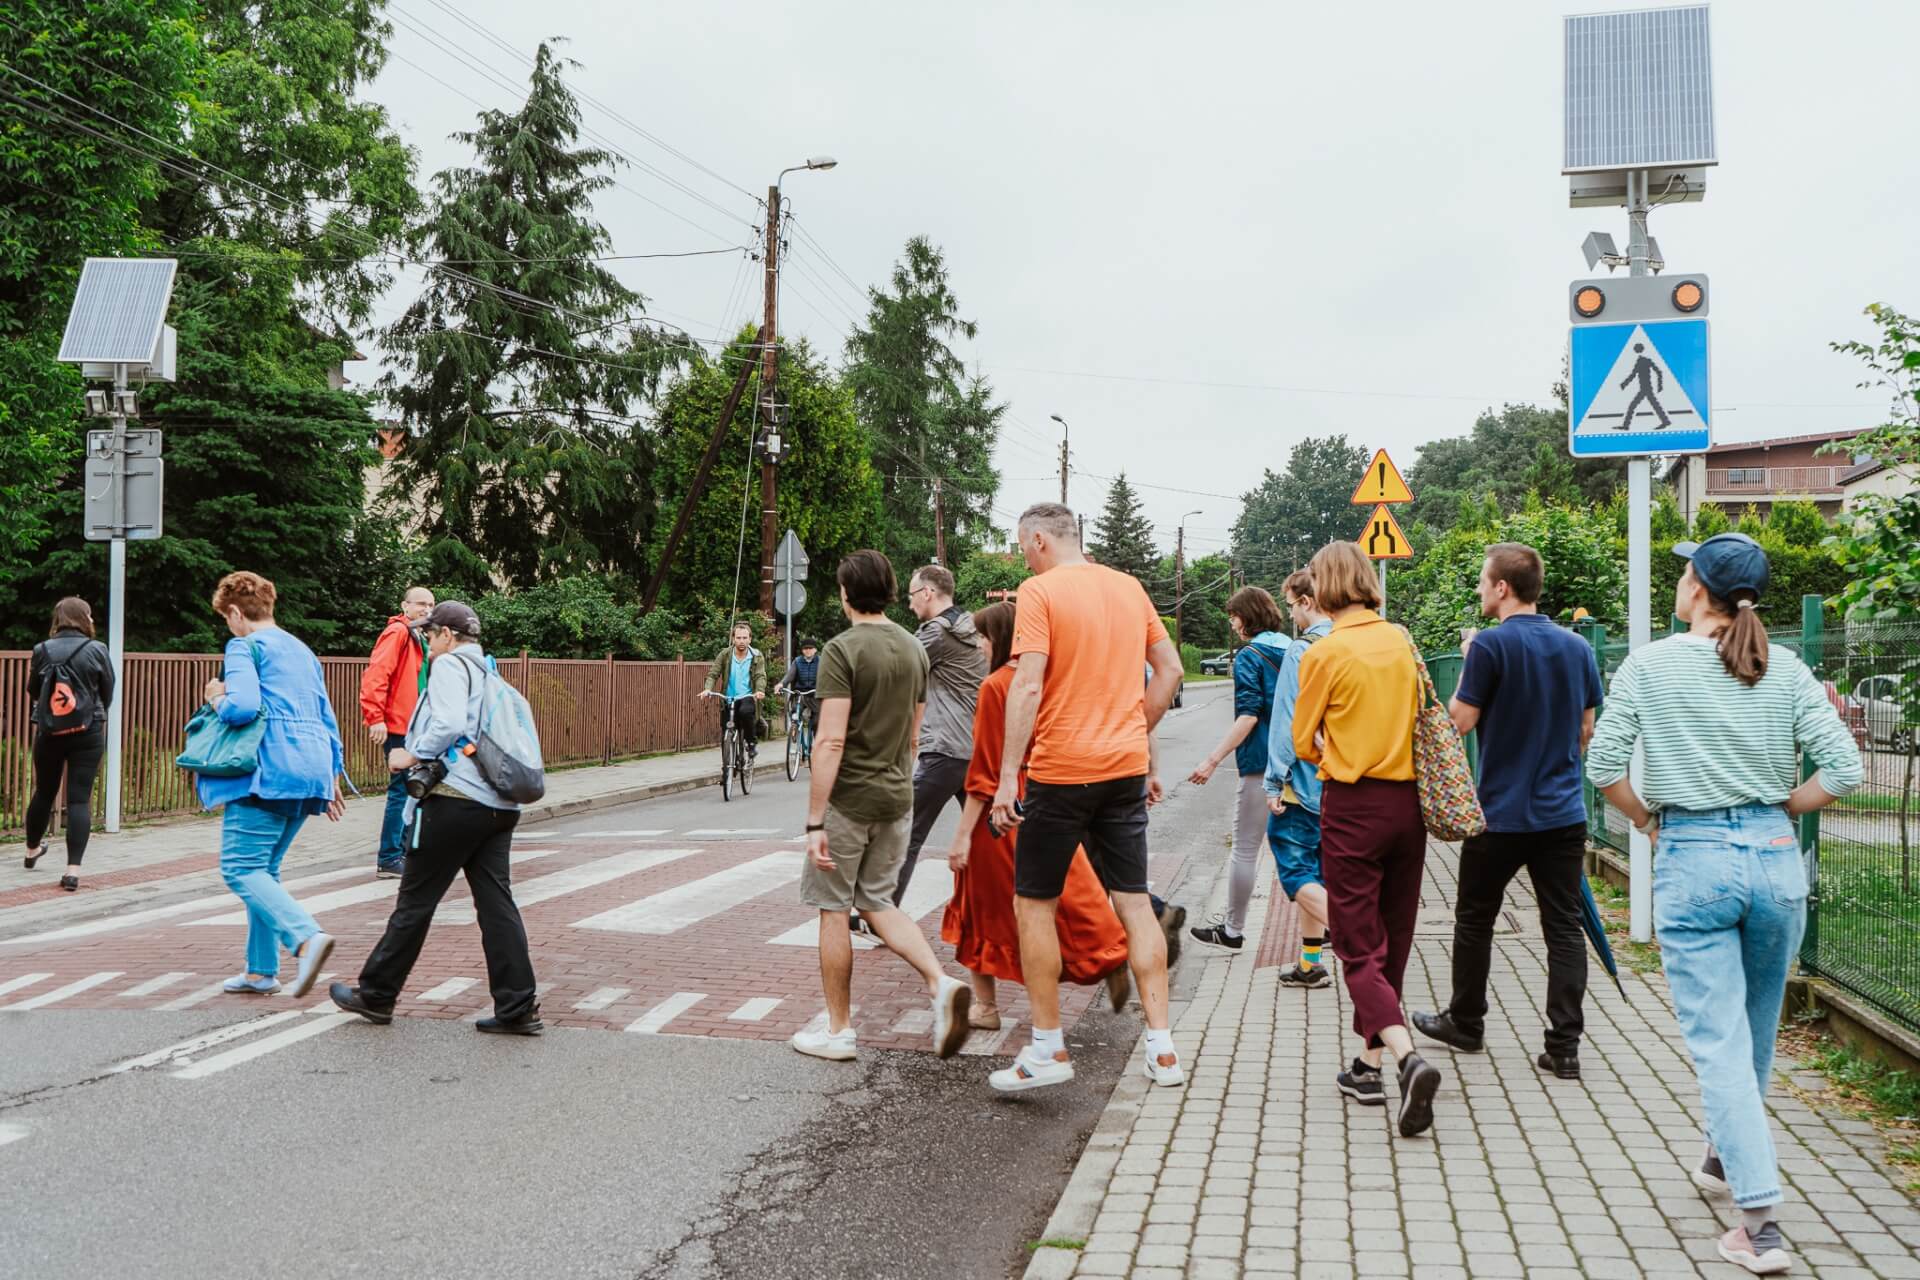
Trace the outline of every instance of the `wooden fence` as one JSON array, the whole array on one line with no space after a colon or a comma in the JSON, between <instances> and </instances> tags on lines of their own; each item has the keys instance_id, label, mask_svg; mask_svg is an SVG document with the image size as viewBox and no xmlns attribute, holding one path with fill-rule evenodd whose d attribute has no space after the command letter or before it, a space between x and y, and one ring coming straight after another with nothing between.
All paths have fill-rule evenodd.
<instances>
[{"instance_id":1,"label":"wooden fence","mask_svg":"<svg viewBox=\"0 0 1920 1280\"><path fill-rule=\"evenodd\" d=\"M499 659L500 673L524 693L533 707L547 766L592 763L709 745L718 739L718 714L697 697L707 669L706 663L539 659L523 654ZM220 655L128 654L119 696L123 700L124 734L122 817L128 821L193 812L197 808L192 777L174 766L187 720L200 704L203 686L219 672ZM27 651L0 651L0 833L19 834L31 790ZM321 658L328 694L341 725L348 774L362 791L384 789L387 779L383 751L371 742L359 715L358 694L365 658ZM93 796L96 828L104 815L104 766Z\"/></svg>"}]
</instances>

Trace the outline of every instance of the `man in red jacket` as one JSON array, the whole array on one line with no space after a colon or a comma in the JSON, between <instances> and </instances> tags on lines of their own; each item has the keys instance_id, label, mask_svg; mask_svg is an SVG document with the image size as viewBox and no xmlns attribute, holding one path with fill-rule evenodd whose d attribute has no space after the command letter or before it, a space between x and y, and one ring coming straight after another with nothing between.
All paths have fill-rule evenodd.
<instances>
[{"instance_id":1,"label":"man in red jacket","mask_svg":"<svg viewBox=\"0 0 1920 1280\"><path fill-rule=\"evenodd\" d=\"M375 645L360 686L360 710L372 742L383 748L383 760L395 747L404 745L405 734L426 679L426 647L419 628L436 603L433 593L422 586L407 590L399 614L391 617ZM397 878L402 874L404 855L402 816L406 798L404 771L391 774L376 861L378 878Z\"/></svg>"}]
</instances>

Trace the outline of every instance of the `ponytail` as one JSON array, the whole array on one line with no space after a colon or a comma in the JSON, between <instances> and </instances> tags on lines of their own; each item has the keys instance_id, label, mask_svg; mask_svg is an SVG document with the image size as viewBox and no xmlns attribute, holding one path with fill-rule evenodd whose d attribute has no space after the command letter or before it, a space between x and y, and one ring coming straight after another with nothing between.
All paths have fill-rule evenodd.
<instances>
[{"instance_id":1,"label":"ponytail","mask_svg":"<svg viewBox=\"0 0 1920 1280\"><path fill-rule=\"evenodd\" d=\"M1717 649L1723 665L1730 676L1748 687L1756 686L1766 673L1769 655L1768 633L1756 610L1757 595L1750 591L1737 591L1731 604L1708 594L1714 611L1730 616L1731 622L1719 633Z\"/></svg>"}]
</instances>

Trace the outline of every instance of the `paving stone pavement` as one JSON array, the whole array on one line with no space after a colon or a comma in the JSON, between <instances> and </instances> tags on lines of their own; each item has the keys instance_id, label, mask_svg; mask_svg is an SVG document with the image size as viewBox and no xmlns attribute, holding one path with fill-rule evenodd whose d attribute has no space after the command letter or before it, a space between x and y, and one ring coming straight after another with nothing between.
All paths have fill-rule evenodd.
<instances>
[{"instance_id":1,"label":"paving stone pavement","mask_svg":"<svg viewBox=\"0 0 1920 1280\"><path fill-rule=\"evenodd\" d=\"M1360 1108L1334 1091L1333 1075L1356 1050L1343 984L1306 992L1279 987L1280 967L1258 967L1262 930L1292 931L1292 910L1267 872L1252 904L1248 945L1235 954L1190 944L1183 963L1205 966L1197 988L1173 1021L1191 1078L1184 1089L1153 1089L1138 1074L1122 1079L1044 1236L1084 1241L1084 1249L1038 1248L1028 1280L1074 1277L1414 1277L1733 1277L1747 1273L1717 1259L1715 1237L1738 1219L1728 1203L1709 1200L1687 1177L1702 1148L1698 1089L1661 975L1622 971L1625 1001L1595 961L1591 969L1580 1082L1545 1077L1532 1063L1541 1046L1546 963L1530 889L1520 877L1507 900L1517 930L1496 935L1486 1053L1472 1056L1425 1044L1421 1052L1445 1072L1431 1135L1402 1140L1391 1130L1393 1108ZM1787 1195L1780 1218L1801 1277L1920 1277L1920 1213L1869 1124L1809 1109L1780 1082L1768 1097ZM1447 998L1457 847L1435 842L1429 848L1421 927L1405 982L1409 1008L1439 1009Z\"/></svg>"}]
</instances>

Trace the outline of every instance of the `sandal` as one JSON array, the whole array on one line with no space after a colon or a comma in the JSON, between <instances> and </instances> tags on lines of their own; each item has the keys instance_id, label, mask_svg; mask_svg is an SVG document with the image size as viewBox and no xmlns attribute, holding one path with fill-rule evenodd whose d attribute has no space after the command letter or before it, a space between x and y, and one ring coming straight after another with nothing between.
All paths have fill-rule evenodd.
<instances>
[{"instance_id":1,"label":"sandal","mask_svg":"<svg viewBox=\"0 0 1920 1280\"><path fill-rule=\"evenodd\" d=\"M974 1004L969 1013L968 1023L973 1029L988 1030L998 1030L1003 1025L997 1006Z\"/></svg>"}]
</instances>

